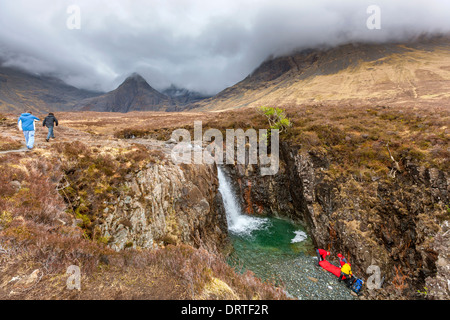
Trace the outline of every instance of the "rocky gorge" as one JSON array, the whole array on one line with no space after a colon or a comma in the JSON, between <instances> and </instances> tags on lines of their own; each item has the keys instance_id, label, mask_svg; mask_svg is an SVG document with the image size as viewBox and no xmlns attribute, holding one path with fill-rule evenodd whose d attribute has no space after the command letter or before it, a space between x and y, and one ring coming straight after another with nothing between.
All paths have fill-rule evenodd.
<instances>
[{"instance_id":1,"label":"rocky gorge","mask_svg":"<svg viewBox=\"0 0 450 320\"><path fill-rule=\"evenodd\" d=\"M424 298L425 292L429 299L448 297L448 272L446 268L448 259L448 227L446 206L448 202L449 180L448 173L440 169L416 164L413 159L405 159L399 163L399 171L394 173L394 165L384 177L375 175L368 178L354 175L347 177L336 174L332 157L316 150L305 150L300 146L283 141L280 150L280 170L275 176L261 176L259 165L229 165L225 167L232 181L244 212L252 216L272 216L290 219L305 226L316 248L325 248L336 255L340 251L351 261L355 274L369 282L373 290L365 290L365 298L373 299ZM194 245L204 242L223 247L227 237L227 226L220 195L217 191L217 170L214 165L185 165L181 168L156 166L140 172L128 184L134 195L119 201L119 206L107 216L102 228L104 234L112 235L111 246L121 250L128 245L149 247L151 237L161 244L187 243ZM144 212L151 212L151 218L145 216ZM125 227L123 222L128 220L129 228Z\"/></svg>"},{"instance_id":2,"label":"rocky gorge","mask_svg":"<svg viewBox=\"0 0 450 320\"><path fill-rule=\"evenodd\" d=\"M432 124L433 118L421 124L423 115L406 116L402 110L379 107L362 111L369 116L374 129L357 127L351 123L352 129L333 124L325 126L317 123L315 111L288 109L297 126L288 134L281 137L278 174L262 176L259 165L226 165L224 169L230 177L244 213L251 216L274 216L300 223L305 227L315 247L330 250L334 257L340 251L351 261L354 273L365 280L373 290L365 290L364 297L368 299L444 299L449 296L448 277L448 208L450 183L445 159L437 157L430 164L422 148L401 145L409 143L434 146L433 153L445 142L445 133L436 138L437 127L445 129L440 121ZM203 244L223 249L227 243L227 223L219 190L215 165L175 165L168 160L163 163L153 164L127 177L127 193L123 195L101 221L102 235L109 237L108 244L117 249L132 247L185 243L196 246ZM207 127L265 127L258 116L248 116L241 122L240 113L228 116L221 114L218 118L207 123ZM389 141L407 127L422 130L422 126L427 126L431 135L420 138L431 143L426 144L419 139L409 142L403 138L398 138L389 145ZM395 124L397 132L387 131L386 137L380 133L387 117L392 118L387 125ZM353 118L353 109L343 108L342 123ZM304 126L304 119L308 119L312 124ZM167 154L171 146L165 145Z\"/></svg>"},{"instance_id":3,"label":"rocky gorge","mask_svg":"<svg viewBox=\"0 0 450 320\"><path fill-rule=\"evenodd\" d=\"M374 283L376 276L379 285L365 292L366 298L388 299L409 298L422 298L425 290L428 298L449 298L448 276L448 207L450 182L448 173L436 168L427 168L407 159L401 163L402 171L395 177L391 176L386 179L374 176L367 180L357 176L344 177L336 175L333 171L333 159L325 153L321 153L310 150L302 150L300 146L291 145L285 142L281 145L280 162L280 172L274 176L260 176L258 165L243 165L229 166L228 171L235 181L234 185L239 194L242 206L249 215L273 215L288 218L301 223L306 227L316 247L328 249L335 256L340 252L346 256L352 264L354 273L365 280ZM374 267L380 272L375 276Z\"/></svg>"}]
</instances>

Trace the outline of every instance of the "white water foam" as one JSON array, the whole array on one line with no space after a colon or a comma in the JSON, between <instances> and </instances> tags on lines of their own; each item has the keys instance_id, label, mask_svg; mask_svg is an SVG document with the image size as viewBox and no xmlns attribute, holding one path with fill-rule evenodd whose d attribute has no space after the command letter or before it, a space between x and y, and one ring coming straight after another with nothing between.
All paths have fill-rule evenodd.
<instances>
[{"instance_id":1,"label":"white water foam","mask_svg":"<svg viewBox=\"0 0 450 320\"><path fill-rule=\"evenodd\" d=\"M241 235L250 235L253 230L261 229L266 226L269 221L267 218L254 217L243 214L241 209L232 189L231 185L228 180L228 179L220 167L218 165L217 170L218 168L219 191L222 196L228 224L228 228L230 232Z\"/></svg>"},{"instance_id":2,"label":"white water foam","mask_svg":"<svg viewBox=\"0 0 450 320\"><path fill-rule=\"evenodd\" d=\"M307 239L307 234L304 232L300 230L298 230L293 233L295 233L295 237L291 240L291 243L296 243L301 242Z\"/></svg>"}]
</instances>

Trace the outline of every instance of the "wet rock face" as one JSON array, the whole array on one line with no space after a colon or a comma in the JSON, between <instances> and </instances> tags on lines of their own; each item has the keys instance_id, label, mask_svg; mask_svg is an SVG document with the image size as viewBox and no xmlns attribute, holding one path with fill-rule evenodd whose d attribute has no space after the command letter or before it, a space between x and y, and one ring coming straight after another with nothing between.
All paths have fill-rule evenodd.
<instances>
[{"instance_id":1,"label":"wet rock face","mask_svg":"<svg viewBox=\"0 0 450 320\"><path fill-rule=\"evenodd\" d=\"M277 174L262 176L258 165L243 165L239 164L226 166L226 170L231 177L236 193L239 197L240 203L244 212L251 215L274 215L283 217L287 217L297 222L303 223L307 227L315 225L314 217L308 213L313 211L313 205L316 201L315 194L315 189L316 177L315 166L318 162L327 167L327 162L320 162L315 156L314 161L309 155L307 160L304 155L297 155L298 148L288 146L282 142L280 154L280 166Z\"/></svg>"},{"instance_id":2,"label":"wet rock face","mask_svg":"<svg viewBox=\"0 0 450 320\"><path fill-rule=\"evenodd\" d=\"M329 170L332 160L325 155L312 152L301 152L295 147L282 145L281 152L280 171L276 176L262 177L258 173L258 168L241 167L237 166L234 170L229 170L234 178L236 187L242 194L241 202L248 214L267 214L272 211L305 223L316 246L330 250L335 257L339 251L348 258L356 275L366 280L374 273L368 271L369 266L378 266L384 279L383 290L371 290L371 298L382 298L412 296L417 297L417 290L424 291L425 279L436 288L442 287L445 280L450 280L448 272L448 252L443 249L446 242L441 230L442 221L448 220L448 213L444 206L449 202L450 181L448 174L435 168L419 167L409 162L401 163L405 171L393 178L365 180L351 175L345 175L337 178L330 174ZM441 279L438 285L433 279Z\"/></svg>"},{"instance_id":3,"label":"wet rock face","mask_svg":"<svg viewBox=\"0 0 450 320\"><path fill-rule=\"evenodd\" d=\"M281 147L279 169L276 175L267 175L263 176L258 165L246 165L238 164L225 166L227 173L231 176L235 191L238 196L242 208L245 213L252 215L272 215L290 218L297 222L304 223L309 218L308 215L304 215L306 208L304 198L305 194L301 191L303 183L308 183L314 176L313 171L308 172L310 176L306 177L302 172L302 180L295 169L295 160L293 160L293 153L296 153L295 148L288 148L287 144L282 144Z\"/></svg>"},{"instance_id":4,"label":"wet rock face","mask_svg":"<svg viewBox=\"0 0 450 320\"><path fill-rule=\"evenodd\" d=\"M227 165L225 170L232 178L232 183L242 209L246 214L255 215L276 215L287 216L297 220L296 217L300 213L294 206L289 190L291 186L290 181L284 168L280 168L279 173L273 176L262 176L257 165L243 165L239 164L235 166Z\"/></svg>"},{"instance_id":5,"label":"wet rock face","mask_svg":"<svg viewBox=\"0 0 450 320\"><path fill-rule=\"evenodd\" d=\"M113 210L106 209L104 222L100 225L103 236L107 238L110 246L115 249L119 250L129 247L139 247L146 248L158 245L184 243L196 246L203 245L212 247L219 246L224 243L227 233L226 217L218 191L218 184L216 167L207 165L179 165L167 164L161 165L153 165L128 177L125 185L129 190L125 197L117 199Z\"/></svg>"}]
</instances>

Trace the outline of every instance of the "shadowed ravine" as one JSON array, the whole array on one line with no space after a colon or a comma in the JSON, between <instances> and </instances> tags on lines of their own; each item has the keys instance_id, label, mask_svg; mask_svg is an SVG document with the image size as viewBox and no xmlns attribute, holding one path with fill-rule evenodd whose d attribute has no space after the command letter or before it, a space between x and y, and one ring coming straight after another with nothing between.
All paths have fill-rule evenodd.
<instances>
[{"instance_id":1,"label":"shadowed ravine","mask_svg":"<svg viewBox=\"0 0 450 320\"><path fill-rule=\"evenodd\" d=\"M289 294L300 299L354 299L343 283L338 283L337 278L320 268L315 267L314 249L311 240L305 232L304 228L289 221L273 217L259 217L243 214L241 209L226 175L218 166L219 190L222 196L227 218L229 234L234 249L227 261L241 271L250 270L261 279L273 281L277 284L283 284Z\"/></svg>"}]
</instances>

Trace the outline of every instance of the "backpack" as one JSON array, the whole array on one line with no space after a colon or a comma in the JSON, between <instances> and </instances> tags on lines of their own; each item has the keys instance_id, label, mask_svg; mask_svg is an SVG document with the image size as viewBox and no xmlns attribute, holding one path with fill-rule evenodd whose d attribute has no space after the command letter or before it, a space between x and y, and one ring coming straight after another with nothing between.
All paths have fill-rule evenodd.
<instances>
[{"instance_id":1,"label":"backpack","mask_svg":"<svg viewBox=\"0 0 450 320\"><path fill-rule=\"evenodd\" d=\"M362 287L364 283L361 279L357 279L352 283L351 288L351 290L357 294L359 294L361 289L362 289Z\"/></svg>"}]
</instances>

